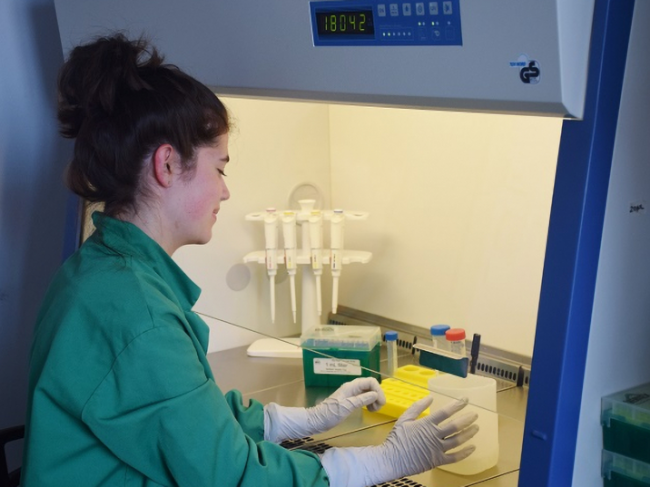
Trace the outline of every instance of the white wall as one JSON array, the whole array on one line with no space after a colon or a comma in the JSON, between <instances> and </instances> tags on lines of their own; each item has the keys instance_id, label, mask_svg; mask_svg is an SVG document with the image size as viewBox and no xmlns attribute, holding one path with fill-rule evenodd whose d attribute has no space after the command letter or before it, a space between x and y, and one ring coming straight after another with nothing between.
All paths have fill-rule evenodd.
<instances>
[{"instance_id":1,"label":"white wall","mask_svg":"<svg viewBox=\"0 0 650 487\"><path fill-rule=\"evenodd\" d=\"M602 432L600 424L600 397L638 385L650 382L650 300L648 294L650 286L650 136L650 35L647 26L650 21L650 1L638 0L636 4L619 116L600 255L582 399L573 482L575 487L600 485L600 458L602 446ZM646 210L640 212L630 212L630 205L642 204Z\"/></svg>"},{"instance_id":2,"label":"white wall","mask_svg":"<svg viewBox=\"0 0 650 487\"><path fill-rule=\"evenodd\" d=\"M324 207L370 211L369 221L346 223L345 248L373 251L371 264L345 266L341 280L339 303L423 327L442 322L466 328L468 335L481 332L484 343L531 356L561 123L558 119L362 107L225 98L238 123L231 140L232 161L228 168L232 199L224 205L210 245L180 250L175 257L204 291L195 309L255 330L285 336L301 330L291 323L287 281L281 282L285 272L280 268L276 299L277 323L271 327L268 288L262 265L240 264L245 253L263 249L263 225L244 221L245 214L272 206L286 208L288 195L296 185L307 181L319 185L326 196ZM220 328L212 333L211 351L250 342L251 337ZM251 271L250 285L238 292L227 287L228 273ZM323 281L323 309L330 308L330 279L327 271Z\"/></svg>"},{"instance_id":3,"label":"white wall","mask_svg":"<svg viewBox=\"0 0 650 487\"><path fill-rule=\"evenodd\" d=\"M529 356L532 352L545 247L561 125L559 119L342 106L332 106L330 110L332 169L332 197L334 205L347 209L371 211L368 222L351 222L346 229L346 247L373 251L373 260L369 265L345 268L341 283L341 304L427 328L432 324L443 323L466 329L469 337L480 332L483 343Z\"/></svg>"},{"instance_id":4,"label":"white wall","mask_svg":"<svg viewBox=\"0 0 650 487\"><path fill-rule=\"evenodd\" d=\"M263 265L243 263L243 257L251 251L264 249L263 226L260 222L245 221L246 214L274 207L280 210L288 208L289 197L295 187L304 183L316 184L325 198L324 206L329 208L330 182L328 106L323 104L240 99L223 97L224 101L234 118L235 127L230 136L230 151L231 161L226 167L227 181L231 196L230 200L222 204L211 242L207 245L187 247L179 250L173 257L204 291L194 309L248 328L277 336L287 336L300 332L300 325L292 322L286 272L282 269L278 272L276 324L272 326L270 317L269 288ZM252 342L255 336L208 319L211 328L210 351L225 349ZM246 279L250 272L250 283L243 290L233 290L227 283Z\"/></svg>"},{"instance_id":5,"label":"white wall","mask_svg":"<svg viewBox=\"0 0 650 487\"><path fill-rule=\"evenodd\" d=\"M41 300L52 276L62 261L63 237L67 194L62 181L63 168L70 156L70 147L57 134L55 89L57 71L63 60L52 0L1 0L0 5L0 58L3 64L0 79L0 428L23 423L27 397L27 379L28 359L33 327Z\"/></svg>"}]
</instances>

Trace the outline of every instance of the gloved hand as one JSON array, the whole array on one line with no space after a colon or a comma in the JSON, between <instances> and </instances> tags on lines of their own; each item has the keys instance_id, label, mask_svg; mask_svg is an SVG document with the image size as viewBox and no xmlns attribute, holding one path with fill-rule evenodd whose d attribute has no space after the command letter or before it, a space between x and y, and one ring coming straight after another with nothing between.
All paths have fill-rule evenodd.
<instances>
[{"instance_id":1,"label":"gloved hand","mask_svg":"<svg viewBox=\"0 0 650 487\"><path fill-rule=\"evenodd\" d=\"M296 439L326 431L337 425L350 415L356 409L367 406L370 411L377 411L387 402L384 393L376 379L372 378L358 378L350 382L344 384L330 396L316 406L309 408L285 407L271 402L264 407L265 440L279 443L287 439Z\"/></svg>"},{"instance_id":2,"label":"gloved hand","mask_svg":"<svg viewBox=\"0 0 650 487\"><path fill-rule=\"evenodd\" d=\"M331 448L321 455L321 462L328 475L331 487L361 487L376 485L410 475L414 475L442 465L462 460L471 454L476 448L471 445L453 453L446 453L471 439L478 431L478 425L471 425L479 416L475 413L470 413L441 425L443 421L466 406L467 400L461 399L420 419L416 419L434 400L430 396L414 403L398 420L383 445L357 448Z\"/></svg>"}]
</instances>

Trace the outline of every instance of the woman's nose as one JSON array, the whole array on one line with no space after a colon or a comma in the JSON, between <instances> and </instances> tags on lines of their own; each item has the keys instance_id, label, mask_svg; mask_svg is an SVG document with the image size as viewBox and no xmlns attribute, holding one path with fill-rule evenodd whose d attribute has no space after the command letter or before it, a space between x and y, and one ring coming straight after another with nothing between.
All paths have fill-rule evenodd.
<instances>
[{"instance_id":1,"label":"woman's nose","mask_svg":"<svg viewBox=\"0 0 650 487\"><path fill-rule=\"evenodd\" d=\"M229 199L230 197L230 193L226 183L223 180L223 185L221 197L221 201L225 201Z\"/></svg>"}]
</instances>

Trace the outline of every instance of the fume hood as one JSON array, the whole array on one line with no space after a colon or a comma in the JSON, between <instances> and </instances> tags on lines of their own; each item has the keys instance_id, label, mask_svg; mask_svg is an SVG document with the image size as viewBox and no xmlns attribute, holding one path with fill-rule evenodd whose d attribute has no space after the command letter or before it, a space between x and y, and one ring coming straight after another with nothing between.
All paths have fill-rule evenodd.
<instances>
[{"instance_id":1,"label":"fume hood","mask_svg":"<svg viewBox=\"0 0 650 487\"><path fill-rule=\"evenodd\" d=\"M137 0L55 0L64 52L93 37L121 29L132 36L145 35L173 62L223 95L280 100L285 99L387 107L550 116L566 119L562 129L543 273L520 480L527 487L568 485L572 479L578 418L605 205L634 1L586 0L573 1L503 0L463 0L427 2L342 1L338 2L280 1L276 2L195 0L188 2ZM346 22L360 22L362 12L371 12L374 25L373 35L397 34L400 40L394 44L369 43L368 35L351 34L338 42L323 42L324 17L352 11ZM342 30L339 16L330 27ZM439 34L450 42L434 41ZM454 17L446 25L445 12Z\"/></svg>"}]
</instances>

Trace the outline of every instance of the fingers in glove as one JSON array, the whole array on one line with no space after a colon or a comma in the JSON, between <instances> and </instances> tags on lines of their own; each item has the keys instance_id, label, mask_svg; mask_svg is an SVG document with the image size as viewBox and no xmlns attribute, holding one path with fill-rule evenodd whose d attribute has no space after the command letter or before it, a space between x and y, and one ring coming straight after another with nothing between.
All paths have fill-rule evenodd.
<instances>
[{"instance_id":1,"label":"fingers in glove","mask_svg":"<svg viewBox=\"0 0 650 487\"><path fill-rule=\"evenodd\" d=\"M479 425L472 425L459 433L450 437L449 437L442 441L443 449L444 451L448 451L458 447L465 443L477 434L479 430Z\"/></svg>"},{"instance_id":2,"label":"fingers in glove","mask_svg":"<svg viewBox=\"0 0 650 487\"><path fill-rule=\"evenodd\" d=\"M376 393L376 397L374 401L366 404L368 410L372 412L378 411L380 409L386 404L387 400L383 389L379 388L377 391L373 390L374 393Z\"/></svg>"},{"instance_id":3,"label":"fingers in glove","mask_svg":"<svg viewBox=\"0 0 650 487\"><path fill-rule=\"evenodd\" d=\"M447 437L455 434L463 430L469 426L473 423L478 419L478 414L474 412L470 412L459 417L444 424L439 426L442 437Z\"/></svg>"},{"instance_id":4,"label":"fingers in glove","mask_svg":"<svg viewBox=\"0 0 650 487\"><path fill-rule=\"evenodd\" d=\"M368 391L374 391L378 392L382 391L379 383L375 378L369 377L360 377L344 384L332 394L332 397L342 398L356 395Z\"/></svg>"},{"instance_id":5,"label":"fingers in glove","mask_svg":"<svg viewBox=\"0 0 650 487\"><path fill-rule=\"evenodd\" d=\"M396 423L396 427L402 423L415 420L421 414L432 404L433 400L433 396L428 396L415 402L400 416Z\"/></svg>"},{"instance_id":6,"label":"fingers in glove","mask_svg":"<svg viewBox=\"0 0 650 487\"><path fill-rule=\"evenodd\" d=\"M380 387L379 391L376 391L377 395L377 396L374 402L367 405L367 409L372 412L378 411L380 409L385 405L386 405L387 400L384 392Z\"/></svg>"},{"instance_id":7,"label":"fingers in glove","mask_svg":"<svg viewBox=\"0 0 650 487\"><path fill-rule=\"evenodd\" d=\"M343 399L336 399L328 398L324 403L331 401L333 406L339 409L345 410L348 414L355 410L364 406L367 406L369 410L373 406L378 402L378 393L374 391L370 391L358 395Z\"/></svg>"},{"instance_id":8,"label":"fingers in glove","mask_svg":"<svg viewBox=\"0 0 650 487\"><path fill-rule=\"evenodd\" d=\"M456 413L464 408L469 402L467 398L461 398L441 408L430 414L431 420L437 424L447 419Z\"/></svg>"},{"instance_id":9,"label":"fingers in glove","mask_svg":"<svg viewBox=\"0 0 650 487\"><path fill-rule=\"evenodd\" d=\"M362 384L365 390L371 391L377 393L376 399L371 403L366 404L369 411L377 411L386 404L386 398L385 394L378 381L374 378L361 378L357 379L361 385Z\"/></svg>"},{"instance_id":10,"label":"fingers in glove","mask_svg":"<svg viewBox=\"0 0 650 487\"><path fill-rule=\"evenodd\" d=\"M374 400L367 402L367 395L358 407L363 406L368 406L368 410L372 411L376 411L386 404L386 397L379 383L375 378L366 377L364 378L358 378L341 386L338 390L333 393L331 397L335 399L344 399L356 396L363 395L368 392L375 392Z\"/></svg>"},{"instance_id":11,"label":"fingers in glove","mask_svg":"<svg viewBox=\"0 0 650 487\"><path fill-rule=\"evenodd\" d=\"M385 397L383 397L383 404L379 405L380 398L378 393L374 391L370 391L359 395L354 398L350 398L350 400L357 404L357 407L367 406L368 410L373 411L380 409L385 402Z\"/></svg>"},{"instance_id":12,"label":"fingers in glove","mask_svg":"<svg viewBox=\"0 0 650 487\"><path fill-rule=\"evenodd\" d=\"M448 453L441 457L441 463L438 465L443 465L457 462L462 460L466 458L474 452L476 448L474 445L470 445L456 452Z\"/></svg>"}]
</instances>

